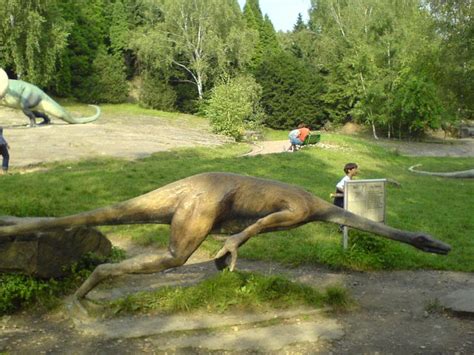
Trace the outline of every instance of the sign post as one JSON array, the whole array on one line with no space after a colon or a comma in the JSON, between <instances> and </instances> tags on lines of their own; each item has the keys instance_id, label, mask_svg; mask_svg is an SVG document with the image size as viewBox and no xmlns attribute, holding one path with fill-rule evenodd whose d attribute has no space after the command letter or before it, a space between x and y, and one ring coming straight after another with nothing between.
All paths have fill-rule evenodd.
<instances>
[{"instance_id":1,"label":"sign post","mask_svg":"<svg viewBox=\"0 0 474 355\"><path fill-rule=\"evenodd\" d=\"M386 179L367 179L365 180L353 180L345 181L344 190L344 209L345 209L353 213L377 222L385 223L385 210L386 200L385 191ZM343 248L347 250L348 242L348 227L344 226L343 229Z\"/></svg>"}]
</instances>

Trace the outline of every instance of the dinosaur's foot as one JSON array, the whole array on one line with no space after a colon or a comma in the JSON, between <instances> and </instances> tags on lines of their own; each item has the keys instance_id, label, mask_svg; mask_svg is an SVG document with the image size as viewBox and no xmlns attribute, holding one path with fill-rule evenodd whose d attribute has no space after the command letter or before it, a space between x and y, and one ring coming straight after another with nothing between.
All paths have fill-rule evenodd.
<instances>
[{"instance_id":1,"label":"dinosaur's foot","mask_svg":"<svg viewBox=\"0 0 474 355\"><path fill-rule=\"evenodd\" d=\"M65 306L67 310L70 317L74 319L83 320L89 319L90 317L89 312L75 294L72 296L68 297L65 302Z\"/></svg>"},{"instance_id":2,"label":"dinosaur's foot","mask_svg":"<svg viewBox=\"0 0 474 355\"><path fill-rule=\"evenodd\" d=\"M222 256L214 259L214 262L216 267L219 271L223 270L229 266L231 262L232 257L230 251Z\"/></svg>"}]
</instances>

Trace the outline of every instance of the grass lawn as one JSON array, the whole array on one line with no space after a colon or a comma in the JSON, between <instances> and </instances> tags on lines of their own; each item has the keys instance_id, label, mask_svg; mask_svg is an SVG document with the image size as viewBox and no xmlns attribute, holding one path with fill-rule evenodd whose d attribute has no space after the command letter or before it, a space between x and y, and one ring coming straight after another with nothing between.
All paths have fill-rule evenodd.
<instances>
[{"instance_id":1,"label":"grass lawn","mask_svg":"<svg viewBox=\"0 0 474 355\"><path fill-rule=\"evenodd\" d=\"M346 252L342 250L336 224L313 223L289 231L265 234L252 239L240 249L240 257L279 261L290 265L311 264L325 264L335 268L349 268L358 270L411 269L423 268L474 272L473 208L474 180L448 179L411 174L406 168L420 162L424 169L440 171L470 169L474 165L472 158L405 157L381 148L366 139L324 133L321 142L336 145L339 149L310 148L294 154L285 153L251 157L238 157L249 148L242 144L233 144L217 148L186 149L156 154L148 158L131 162L117 159L99 159L63 164L49 164L50 170L22 175L15 174L1 177L0 190L0 214L20 216L62 216L104 206L142 194L171 182L200 172L213 171L233 172L274 179L301 186L328 201L336 183L343 175L342 166L352 160L360 165L359 179L393 178L402 184L401 188L387 186L387 224L397 228L426 232L452 245L453 249L448 256L431 255L402 244L356 231L351 231L350 246ZM168 226L121 226L103 228L107 232L132 236L142 243L167 244ZM220 243L209 237L204 247L212 253L220 247ZM276 136L284 138L285 132L272 132Z\"/></svg>"}]
</instances>

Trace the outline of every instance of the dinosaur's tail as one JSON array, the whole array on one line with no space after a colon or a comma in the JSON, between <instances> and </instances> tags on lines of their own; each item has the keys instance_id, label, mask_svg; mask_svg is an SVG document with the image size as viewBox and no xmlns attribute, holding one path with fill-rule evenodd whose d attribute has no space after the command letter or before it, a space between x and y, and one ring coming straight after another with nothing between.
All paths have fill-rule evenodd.
<instances>
[{"instance_id":1,"label":"dinosaur's tail","mask_svg":"<svg viewBox=\"0 0 474 355\"><path fill-rule=\"evenodd\" d=\"M101 113L100 107L93 105L88 105L95 108L96 112L94 115L86 117L74 117L60 105L50 97L45 94L46 98L41 101L37 108L41 111L46 113L47 115L51 115L71 124L81 124L88 123L94 121L98 119Z\"/></svg>"},{"instance_id":2,"label":"dinosaur's tail","mask_svg":"<svg viewBox=\"0 0 474 355\"><path fill-rule=\"evenodd\" d=\"M80 226L118 225L123 224L152 223L169 223L168 217L159 210L150 212L146 210L146 203L136 198L110 206L68 216L53 218L38 218L24 219L20 220L0 218L0 223L5 225L0 227L0 237L24 235L40 231L47 231L58 230Z\"/></svg>"},{"instance_id":3,"label":"dinosaur's tail","mask_svg":"<svg viewBox=\"0 0 474 355\"><path fill-rule=\"evenodd\" d=\"M67 112L61 117L60 118L67 122L71 124L82 124L92 122L98 119L101 113L101 110L99 106L95 105L88 105L95 108L96 109L96 113L94 115L85 117L73 117Z\"/></svg>"},{"instance_id":4,"label":"dinosaur's tail","mask_svg":"<svg viewBox=\"0 0 474 355\"><path fill-rule=\"evenodd\" d=\"M421 166L421 164L417 164L408 168L409 171L419 174L424 175L443 177L454 178L474 178L474 169L466 170L462 171L448 172L432 172L419 170L415 169L420 166Z\"/></svg>"}]
</instances>

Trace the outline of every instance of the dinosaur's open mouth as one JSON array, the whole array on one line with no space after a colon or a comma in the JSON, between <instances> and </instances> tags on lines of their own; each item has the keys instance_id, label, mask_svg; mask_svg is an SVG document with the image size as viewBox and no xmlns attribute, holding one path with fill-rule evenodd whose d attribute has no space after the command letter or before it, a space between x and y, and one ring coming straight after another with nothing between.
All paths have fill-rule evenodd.
<instances>
[{"instance_id":1,"label":"dinosaur's open mouth","mask_svg":"<svg viewBox=\"0 0 474 355\"><path fill-rule=\"evenodd\" d=\"M0 100L4 96L8 88L9 80L7 75L5 71L1 68L0 69Z\"/></svg>"},{"instance_id":2,"label":"dinosaur's open mouth","mask_svg":"<svg viewBox=\"0 0 474 355\"><path fill-rule=\"evenodd\" d=\"M426 247L422 247L422 250L426 252L434 253L443 255L447 255L451 249L449 246L434 247L428 246L424 246Z\"/></svg>"}]
</instances>

